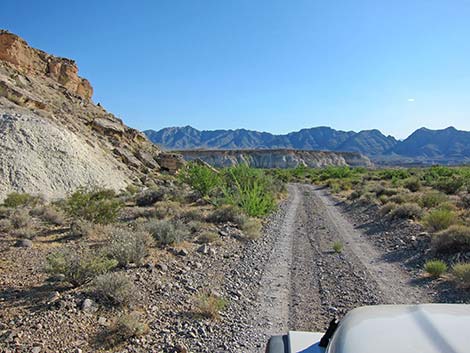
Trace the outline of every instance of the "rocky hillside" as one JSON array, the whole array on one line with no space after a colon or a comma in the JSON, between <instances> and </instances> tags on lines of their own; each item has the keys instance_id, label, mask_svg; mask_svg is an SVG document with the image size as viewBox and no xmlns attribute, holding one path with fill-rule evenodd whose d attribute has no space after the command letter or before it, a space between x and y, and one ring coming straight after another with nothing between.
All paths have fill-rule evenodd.
<instances>
[{"instance_id":1,"label":"rocky hillside","mask_svg":"<svg viewBox=\"0 0 470 353\"><path fill-rule=\"evenodd\" d=\"M148 130L144 132L151 141L165 149L280 149L284 148L291 149L359 152L371 158L374 162L382 164L457 164L470 162L470 132L456 130L452 127L440 130L419 129L402 142L391 136L386 136L377 130L368 130L357 132L350 132L339 131L326 127L320 127L302 130L284 135L276 135L241 129L235 130L200 131L188 126L184 127L165 128L159 131Z\"/></svg>"},{"instance_id":2,"label":"rocky hillside","mask_svg":"<svg viewBox=\"0 0 470 353\"><path fill-rule=\"evenodd\" d=\"M284 135L275 135L263 132L250 131L245 129L231 130L200 131L189 126L183 127L168 128L157 131L150 130L144 131L150 140L163 148L170 149L193 149L197 148L212 149L278 149L283 148L305 150L347 151L363 153L372 156L382 154L394 147L397 143L396 139L390 136L385 136L377 130L363 131L359 133L339 131L326 127L320 127L302 130Z\"/></svg>"},{"instance_id":3,"label":"rocky hillside","mask_svg":"<svg viewBox=\"0 0 470 353\"><path fill-rule=\"evenodd\" d=\"M357 166L368 167L372 166L371 161L366 157L358 153L350 152L305 151L280 149L276 150L259 149L257 150L185 150L177 151L188 161L199 159L215 167L229 167L244 163L257 168L294 168L300 166L316 167L335 166Z\"/></svg>"},{"instance_id":4,"label":"rocky hillside","mask_svg":"<svg viewBox=\"0 0 470 353\"><path fill-rule=\"evenodd\" d=\"M99 105L95 105L91 99L93 92L91 84L85 79L78 76L78 69L74 61L53 56L31 47L22 38L2 30L0 36L0 200L12 191L40 193L49 198L62 196L78 187L96 186L120 189L131 183L146 183L161 169L159 162L163 159L163 167L168 164L173 168L177 163L160 152L141 132L128 127L120 120Z\"/></svg>"}]
</instances>

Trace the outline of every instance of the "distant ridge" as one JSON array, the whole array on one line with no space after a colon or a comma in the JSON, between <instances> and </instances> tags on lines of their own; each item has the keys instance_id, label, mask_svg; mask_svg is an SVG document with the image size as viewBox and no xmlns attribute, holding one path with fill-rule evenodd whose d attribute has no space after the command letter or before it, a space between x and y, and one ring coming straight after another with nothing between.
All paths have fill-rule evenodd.
<instances>
[{"instance_id":1,"label":"distant ridge","mask_svg":"<svg viewBox=\"0 0 470 353\"><path fill-rule=\"evenodd\" d=\"M376 129L357 132L336 130L329 127L315 127L280 135L243 129L227 130L200 131L190 126L165 128L158 131L150 130L143 131L150 140L164 149L173 150L212 149L228 150L237 149L276 149L283 148L303 150L319 150L339 152L358 152L369 157L375 162L387 164L407 163L412 164L451 164L470 163L470 132L458 130L452 127L440 130L433 130L422 128L411 134L407 139L400 141L391 136L386 136Z\"/></svg>"}]
</instances>

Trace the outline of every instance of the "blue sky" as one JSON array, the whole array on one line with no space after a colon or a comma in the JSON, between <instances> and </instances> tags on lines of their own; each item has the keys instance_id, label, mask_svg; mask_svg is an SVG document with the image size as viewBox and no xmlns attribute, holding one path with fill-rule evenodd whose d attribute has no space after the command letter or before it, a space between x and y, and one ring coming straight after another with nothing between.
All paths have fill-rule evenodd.
<instances>
[{"instance_id":1,"label":"blue sky","mask_svg":"<svg viewBox=\"0 0 470 353\"><path fill-rule=\"evenodd\" d=\"M0 26L20 35L33 46L54 54L76 59L82 76L90 80L95 90L94 100L135 128L143 129L190 125L200 129L243 128L282 133L315 126L328 126L344 130L379 129L402 139L418 127L441 128L452 125L460 129L470 130L470 0L355 0L193 0L101 1L1 0Z\"/></svg>"}]
</instances>

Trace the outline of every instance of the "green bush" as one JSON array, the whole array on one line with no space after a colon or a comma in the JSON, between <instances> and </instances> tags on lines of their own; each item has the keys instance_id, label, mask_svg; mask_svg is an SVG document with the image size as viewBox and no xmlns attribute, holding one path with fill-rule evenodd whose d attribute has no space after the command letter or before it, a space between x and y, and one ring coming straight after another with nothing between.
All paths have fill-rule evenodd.
<instances>
[{"instance_id":1,"label":"green bush","mask_svg":"<svg viewBox=\"0 0 470 353\"><path fill-rule=\"evenodd\" d=\"M46 272L55 275L61 274L65 276L65 280L75 287L86 283L92 280L97 276L106 273L117 265L117 261L106 257L99 253L86 249L79 251L68 249L62 249L47 256Z\"/></svg>"},{"instance_id":2,"label":"green bush","mask_svg":"<svg viewBox=\"0 0 470 353\"><path fill-rule=\"evenodd\" d=\"M8 194L6 198L3 203L5 207L12 208L16 208L21 206L25 206L31 204L34 200L35 198L31 195L27 193L20 193L14 192L9 194Z\"/></svg>"},{"instance_id":3,"label":"green bush","mask_svg":"<svg viewBox=\"0 0 470 353\"><path fill-rule=\"evenodd\" d=\"M445 209L438 209L430 212L425 216L423 220L426 227L429 231L434 232L438 231L443 230L456 223L457 217L453 211Z\"/></svg>"},{"instance_id":4,"label":"green bush","mask_svg":"<svg viewBox=\"0 0 470 353\"><path fill-rule=\"evenodd\" d=\"M412 178L405 179L403 185L404 187L412 192L416 192L420 190L421 188L421 183L419 179L415 177L410 177Z\"/></svg>"},{"instance_id":5,"label":"green bush","mask_svg":"<svg viewBox=\"0 0 470 353\"><path fill-rule=\"evenodd\" d=\"M446 263L440 260L430 260L425 263L424 268L424 269L431 277L436 278L440 277L443 274L447 271L447 267Z\"/></svg>"},{"instance_id":6,"label":"green bush","mask_svg":"<svg viewBox=\"0 0 470 353\"><path fill-rule=\"evenodd\" d=\"M393 219L418 219L422 216L423 212L421 208L418 204L414 203L405 203L400 205L394 209L390 212L390 217Z\"/></svg>"},{"instance_id":7,"label":"green bush","mask_svg":"<svg viewBox=\"0 0 470 353\"><path fill-rule=\"evenodd\" d=\"M458 263L453 266L453 274L458 284L462 287L468 289L470 288L470 263Z\"/></svg>"},{"instance_id":8,"label":"green bush","mask_svg":"<svg viewBox=\"0 0 470 353\"><path fill-rule=\"evenodd\" d=\"M179 176L181 180L189 185L194 189L198 191L202 196L209 196L221 185L221 181L220 177L218 173L212 169L206 166L201 165L194 163L188 163L186 167L182 170L180 172Z\"/></svg>"},{"instance_id":9,"label":"green bush","mask_svg":"<svg viewBox=\"0 0 470 353\"><path fill-rule=\"evenodd\" d=\"M419 201L419 203L422 207L429 208L434 208L447 201L447 196L444 194L438 191L431 191L422 195Z\"/></svg>"},{"instance_id":10,"label":"green bush","mask_svg":"<svg viewBox=\"0 0 470 353\"><path fill-rule=\"evenodd\" d=\"M226 202L233 205L240 207L248 216L255 217L265 216L274 209L276 205L275 198L275 194L279 187L274 179L265 174L262 170L251 168L245 165L229 168L224 171L224 182L222 189Z\"/></svg>"},{"instance_id":11,"label":"green bush","mask_svg":"<svg viewBox=\"0 0 470 353\"><path fill-rule=\"evenodd\" d=\"M156 241L157 245L162 246L169 245L183 241L189 235L189 231L186 226L182 223L178 221L162 220L157 220L153 219L148 221L147 223L143 225L144 230L150 233Z\"/></svg>"},{"instance_id":12,"label":"green bush","mask_svg":"<svg viewBox=\"0 0 470 353\"><path fill-rule=\"evenodd\" d=\"M451 176L453 177L448 177L440 178L436 181L433 183L434 189L435 188L447 194L456 194L464 185L465 181L462 177L458 176Z\"/></svg>"},{"instance_id":13,"label":"green bush","mask_svg":"<svg viewBox=\"0 0 470 353\"><path fill-rule=\"evenodd\" d=\"M388 214L398 207L398 204L397 204L393 202L388 202L379 209L379 214L382 216L384 216Z\"/></svg>"},{"instance_id":14,"label":"green bush","mask_svg":"<svg viewBox=\"0 0 470 353\"><path fill-rule=\"evenodd\" d=\"M133 231L129 229L115 227L111 232L111 236L109 237L105 251L109 257L116 260L119 266L128 266L131 262L138 266L142 265L148 253L148 249L152 244L152 238L150 234L144 231Z\"/></svg>"},{"instance_id":15,"label":"green bush","mask_svg":"<svg viewBox=\"0 0 470 353\"><path fill-rule=\"evenodd\" d=\"M65 209L70 216L101 224L108 224L114 222L117 218L122 205L120 201L116 199L114 191L110 190L87 191L83 189L79 189L70 196L66 201Z\"/></svg>"},{"instance_id":16,"label":"green bush","mask_svg":"<svg viewBox=\"0 0 470 353\"><path fill-rule=\"evenodd\" d=\"M133 282L125 275L121 273L113 272L115 273L108 273L98 276L94 281L93 289L97 296L102 300L113 305L124 306L129 306L135 302L137 289Z\"/></svg>"},{"instance_id":17,"label":"green bush","mask_svg":"<svg viewBox=\"0 0 470 353\"><path fill-rule=\"evenodd\" d=\"M440 252L466 252L470 251L470 227L466 226L458 225L452 225L452 226L433 235L432 242L435 249Z\"/></svg>"}]
</instances>

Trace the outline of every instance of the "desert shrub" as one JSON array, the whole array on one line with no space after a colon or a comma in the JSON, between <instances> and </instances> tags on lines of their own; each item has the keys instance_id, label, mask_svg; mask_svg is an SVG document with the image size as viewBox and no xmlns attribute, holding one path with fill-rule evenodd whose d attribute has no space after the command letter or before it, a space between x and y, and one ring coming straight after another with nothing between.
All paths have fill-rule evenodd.
<instances>
[{"instance_id":1,"label":"desert shrub","mask_svg":"<svg viewBox=\"0 0 470 353\"><path fill-rule=\"evenodd\" d=\"M431 191L422 195L419 201L419 203L422 207L429 208L433 208L438 206L443 203L447 201L447 196L444 194L440 192L436 191Z\"/></svg>"},{"instance_id":2,"label":"desert shrub","mask_svg":"<svg viewBox=\"0 0 470 353\"><path fill-rule=\"evenodd\" d=\"M336 193L336 194L341 192L342 191L341 186L339 182L329 182L328 185L332 193Z\"/></svg>"},{"instance_id":3,"label":"desert shrub","mask_svg":"<svg viewBox=\"0 0 470 353\"><path fill-rule=\"evenodd\" d=\"M83 220L74 220L70 225L70 235L73 237L87 237L91 232L93 228L93 224L87 221Z\"/></svg>"},{"instance_id":4,"label":"desert shrub","mask_svg":"<svg viewBox=\"0 0 470 353\"><path fill-rule=\"evenodd\" d=\"M181 214L182 210L181 205L178 203L174 201L163 201L155 204L155 209L154 213L156 217L161 218L169 218L174 217Z\"/></svg>"},{"instance_id":5,"label":"desert shrub","mask_svg":"<svg viewBox=\"0 0 470 353\"><path fill-rule=\"evenodd\" d=\"M412 192L416 192L420 190L421 188L421 183L419 179L415 177L411 177L407 179L406 178L403 182L403 185L404 187Z\"/></svg>"},{"instance_id":6,"label":"desert shrub","mask_svg":"<svg viewBox=\"0 0 470 353\"><path fill-rule=\"evenodd\" d=\"M25 209L17 209L12 214L10 218L11 224L16 228L21 228L26 227L30 225L32 221L30 216L27 210Z\"/></svg>"},{"instance_id":7,"label":"desert shrub","mask_svg":"<svg viewBox=\"0 0 470 353\"><path fill-rule=\"evenodd\" d=\"M65 276L65 280L74 286L79 286L92 280L97 276L106 273L117 265L117 261L113 259L110 259L101 254L88 249L84 249L79 251L66 248L55 252L48 255L46 259L46 266L45 270L50 274L55 275L61 274Z\"/></svg>"},{"instance_id":8,"label":"desert shrub","mask_svg":"<svg viewBox=\"0 0 470 353\"><path fill-rule=\"evenodd\" d=\"M235 206L231 205L224 205L217 208L205 219L209 222L214 223L222 223L231 222L236 224L239 226L241 226L246 222L247 218L239 208Z\"/></svg>"},{"instance_id":9,"label":"desert shrub","mask_svg":"<svg viewBox=\"0 0 470 353\"><path fill-rule=\"evenodd\" d=\"M12 209L2 206L0 206L0 219L8 218L11 214Z\"/></svg>"},{"instance_id":10,"label":"desert shrub","mask_svg":"<svg viewBox=\"0 0 470 353\"><path fill-rule=\"evenodd\" d=\"M335 179L344 179L352 176L354 173L353 169L348 166L341 166L339 167L331 166L323 169L320 174L320 180Z\"/></svg>"},{"instance_id":11,"label":"desert shrub","mask_svg":"<svg viewBox=\"0 0 470 353\"><path fill-rule=\"evenodd\" d=\"M359 190L355 190L352 192L351 193L348 198L350 200L356 200L360 198L362 194L363 193Z\"/></svg>"},{"instance_id":12,"label":"desert shrub","mask_svg":"<svg viewBox=\"0 0 470 353\"><path fill-rule=\"evenodd\" d=\"M154 190L156 189L148 189L150 190L145 190L136 195L135 200L136 205L142 207L150 206L155 204L156 202L164 200L165 195L162 189Z\"/></svg>"},{"instance_id":13,"label":"desert shrub","mask_svg":"<svg viewBox=\"0 0 470 353\"><path fill-rule=\"evenodd\" d=\"M35 198L31 195L27 193L21 193L13 192L9 194L8 194L3 203L5 207L12 208L17 208L17 207L29 205L34 202Z\"/></svg>"},{"instance_id":14,"label":"desert shrub","mask_svg":"<svg viewBox=\"0 0 470 353\"><path fill-rule=\"evenodd\" d=\"M143 225L143 229L150 233L153 237L157 244L157 245L162 246L169 245L183 241L187 237L189 232L187 228L183 223L178 221L162 220L157 220L153 219Z\"/></svg>"},{"instance_id":15,"label":"desert shrub","mask_svg":"<svg viewBox=\"0 0 470 353\"><path fill-rule=\"evenodd\" d=\"M222 298L209 293L200 293L195 299L194 301L196 313L204 317L211 319L218 319L220 315L220 311L224 310L227 305L228 304L226 300Z\"/></svg>"},{"instance_id":16,"label":"desert shrub","mask_svg":"<svg viewBox=\"0 0 470 353\"><path fill-rule=\"evenodd\" d=\"M378 175L380 179L396 180L400 180L405 179L410 177L410 174L408 170L404 169L383 169L378 172Z\"/></svg>"},{"instance_id":17,"label":"desert shrub","mask_svg":"<svg viewBox=\"0 0 470 353\"><path fill-rule=\"evenodd\" d=\"M13 227L12 223L10 219L0 219L0 232L8 232L12 230L13 228Z\"/></svg>"},{"instance_id":18,"label":"desert shrub","mask_svg":"<svg viewBox=\"0 0 470 353\"><path fill-rule=\"evenodd\" d=\"M343 250L343 243L339 241L335 241L332 245L332 248L335 253L341 253Z\"/></svg>"},{"instance_id":19,"label":"desert shrub","mask_svg":"<svg viewBox=\"0 0 470 353\"><path fill-rule=\"evenodd\" d=\"M251 168L245 165L229 168L225 170L223 176L224 182L221 189L226 203L237 206L243 210L248 216L255 217L264 216L273 210L276 204L275 199L276 193L280 192L281 187L277 181L263 172L262 170Z\"/></svg>"},{"instance_id":20,"label":"desert shrub","mask_svg":"<svg viewBox=\"0 0 470 353\"><path fill-rule=\"evenodd\" d=\"M260 220L255 218L249 218L242 224L241 229L246 237L249 239L254 240L260 237L261 236L262 224Z\"/></svg>"},{"instance_id":21,"label":"desert shrub","mask_svg":"<svg viewBox=\"0 0 470 353\"><path fill-rule=\"evenodd\" d=\"M117 218L122 204L119 200L115 199L115 191L109 190L87 191L83 189L80 189L75 192L66 200L65 209L70 216L90 221L95 223L106 224L114 222Z\"/></svg>"},{"instance_id":22,"label":"desert shrub","mask_svg":"<svg viewBox=\"0 0 470 353\"><path fill-rule=\"evenodd\" d=\"M14 229L13 231L13 235L16 237L26 239L33 239L37 234L37 230L30 225L27 225L27 226L19 228Z\"/></svg>"},{"instance_id":23,"label":"desert shrub","mask_svg":"<svg viewBox=\"0 0 470 353\"><path fill-rule=\"evenodd\" d=\"M144 321L141 314L137 312L130 312L132 313L122 315L115 323L111 328L111 332L110 332L116 341L124 341L135 337L139 337L143 336L148 333L149 329L148 325Z\"/></svg>"},{"instance_id":24,"label":"desert shrub","mask_svg":"<svg viewBox=\"0 0 470 353\"><path fill-rule=\"evenodd\" d=\"M180 171L179 177L182 181L186 183L196 190L203 196L210 196L221 184L220 175L214 170L212 168L194 163L188 163L186 167Z\"/></svg>"},{"instance_id":25,"label":"desert shrub","mask_svg":"<svg viewBox=\"0 0 470 353\"><path fill-rule=\"evenodd\" d=\"M181 214L180 218L185 220L188 221L204 221L205 218L203 212L202 214L201 210L196 209L192 209L184 212Z\"/></svg>"},{"instance_id":26,"label":"desert shrub","mask_svg":"<svg viewBox=\"0 0 470 353\"><path fill-rule=\"evenodd\" d=\"M395 208L394 210L390 212L390 215L392 219L418 219L422 216L423 212L421 208L418 204L414 203L404 203Z\"/></svg>"},{"instance_id":27,"label":"desert shrub","mask_svg":"<svg viewBox=\"0 0 470 353\"><path fill-rule=\"evenodd\" d=\"M137 289L133 282L124 274L116 272L108 273L98 276L93 282L93 289L96 295L102 300L113 305L124 306L128 306L135 302Z\"/></svg>"},{"instance_id":28,"label":"desert shrub","mask_svg":"<svg viewBox=\"0 0 470 353\"><path fill-rule=\"evenodd\" d=\"M432 184L434 188L435 188L447 194L456 194L464 185L465 181L462 177L458 176L454 176L450 177L446 177L440 178Z\"/></svg>"},{"instance_id":29,"label":"desert shrub","mask_svg":"<svg viewBox=\"0 0 470 353\"><path fill-rule=\"evenodd\" d=\"M111 258L116 260L119 266L126 266L133 263L139 266L143 264L145 258L148 254L148 250L152 243L152 237L148 232L142 231L133 231L129 229L114 227L108 240L105 250L106 254Z\"/></svg>"},{"instance_id":30,"label":"desert shrub","mask_svg":"<svg viewBox=\"0 0 470 353\"><path fill-rule=\"evenodd\" d=\"M458 263L453 266L452 271L455 278L458 284L462 287L468 289L470 288L470 263Z\"/></svg>"},{"instance_id":31,"label":"desert shrub","mask_svg":"<svg viewBox=\"0 0 470 353\"><path fill-rule=\"evenodd\" d=\"M456 223L457 219L456 215L453 211L445 209L438 209L430 212L425 216L423 220L426 227L429 231L434 232L438 231L443 230Z\"/></svg>"},{"instance_id":32,"label":"desert shrub","mask_svg":"<svg viewBox=\"0 0 470 353\"><path fill-rule=\"evenodd\" d=\"M470 251L470 227L461 225L452 225L452 226L433 235L432 242L433 246L437 251L442 252L465 252Z\"/></svg>"},{"instance_id":33,"label":"desert shrub","mask_svg":"<svg viewBox=\"0 0 470 353\"><path fill-rule=\"evenodd\" d=\"M425 263L424 268L424 269L431 277L436 278L440 277L443 274L447 271L447 264L444 262L440 260L430 260Z\"/></svg>"},{"instance_id":34,"label":"desert shrub","mask_svg":"<svg viewBox=\"0 0 470 353\"><path fill-rule=\"evenodd\" d=\"M400 194L393 195L389 197L388 201L391 202L398 204L402 204L407 202L408 201L408 197L404 194L398 193Z\"/></svg>"},{"instance_id":35,"label":"desert shrub","mask_svg":"<svg viewBox=\"0 0 470 353\"><path fill-rule=\"evenodd\" d=\"M398 207L398 204L397 204L393 202L388 202L379 209L379 214L382 216L384 216L388 214L392 211Z\"/></svg>"},{"instance_id":36,"label":"desert shrub","mask_svg":"<svg viewBox=\"0 0 470 353\"><path fill-rule=\"evenodd\" d=\"M131 184L130 184L128 185L127 186L125 190L130 195L135 195L139 192L140 188L139 186Z\"/></svg>"},{"instance_id":37,"label":"desert shrub","mask_svg":"<svg viewBox=\"0 0 470 353\"><path fill-rule=\"evenodd\" d=\"M204 229L204 223L199 221L193 220L195 221L189 221L186 225L187 228L192 234L197 233Z\"/></svg>"},{"instance_id":38,"label":"desert shrub","mask_svg":"<svg viewBox=\"0 0 470 353\"><path fill-rule=\"evenodd\" d=\"M58 226L61 226L65 224L65 215L54 207L50 206L43 206L40 215L41 219L50 224Z\"/></svg>"},{"instance_id":39,"label":"desert shrub","mask_svg":"<svg viewBox=\"0 0 470 353\"><path fill-rule=\"evenodd\" d=\"M199 235L197 239L199 243L212 243L220 239L218 233L214 232L203 232L203 233Z\"/></svg>"}]
</instances>

